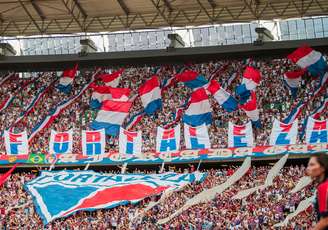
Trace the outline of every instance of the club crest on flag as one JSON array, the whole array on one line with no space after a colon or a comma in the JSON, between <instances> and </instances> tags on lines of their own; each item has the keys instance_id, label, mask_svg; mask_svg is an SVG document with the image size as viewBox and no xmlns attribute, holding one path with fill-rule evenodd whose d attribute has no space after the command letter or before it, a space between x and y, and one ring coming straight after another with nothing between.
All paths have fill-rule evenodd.
<instances>
[{"instance_id":1,"label":"club crest on flag","mask_svg":"<svg viewBox=\"0 0 328 230\"><path fill-rule=\"evenodd\" d=\"M178 125L173 128L169 129L163 129L162 127L158 127L157 130L156 147L156 151L161 153L168 152L173 152L179 150L180 146L180 125Z\"/></svg>"},{"instance_id":2,"label":"club crest on flag","mask_svg":"<svg viewBox=\"0 0 328 230\"><path fill-rule=\"evenodd\" d=\"M70 130L66 132L57 132L53 130L51 130L51 133L49 145L49 153L52 154L63 154L72 153L72 148L73 132L74 131Z\"/></svg>"},{"instance_id":3,"label":"club crest on flag","mask_svg":"<svg viewBox=\"0 0 328 230\"><path fill-rule=\"evenodd\" d=\"M271 131L270 140L270 145L283 145L296 144L297 135L298 127L298 120L296 119L293 123L287 124L283 123L276 119L275 119L273 123L273 126Z\"/></svg>"},{"instance_id":4,"label":"club crest on flag","mask_svg":"<svg viewBox=\"0 0 328 230\"><path fill-rule=\"evenodd\" d=\"M100 155L105 153L105 148L106 140L104 128L100 130L92 131L82 131L82 151L83 155L89 156L94 155Z\"/></svg>"},{"instance_id":5,"label":"club crest on flag","mask_svg":"<svg viewBox=\"0 0 328 230\"><path fill-rule=\"evenodd\" d=\"M207 126L205 125L200 126L196 127L189 126L188 124L184 124L184 133L186 148L189 149L207 149L211 147L209 138Z\"/></svg>"},{"instance_id":6,"label":"club crest on flag","mask_svg":"<svg viewBox=\"0 0 328 230\"><path fill-rule=\"evenodd\" d=\"M4 131L4 138L6 153L9 155L27 155L29 151L28 146L28 140L26 131L19 133L13 133L6 131Z\"/></svg>"},{"instance_id":7,"label":"club crest on flag","mask_svg":"<svg viewBox=\"0 0 328 230\"><path fill-rule=\"evenodd\" d=\"M137 155L141 153L142 146L142 142L141 131L135 132L128 131L122 128L120 128L119 143L119 153L122 155L128 156L132 156Z\"/></svg>"},{"instance_id":8,"label":"club crest on flag","mask_svg":"<svg viewBox=\"0 0 328 230\"><path fill-rule=\"evenodd\" d=\"M252 147L253 145L253 135L252 126L251 122L246 123L248 124L242 125L236 125L230 122L229 121L228 136L228 147Z\"/></svg>"}]
</instances>

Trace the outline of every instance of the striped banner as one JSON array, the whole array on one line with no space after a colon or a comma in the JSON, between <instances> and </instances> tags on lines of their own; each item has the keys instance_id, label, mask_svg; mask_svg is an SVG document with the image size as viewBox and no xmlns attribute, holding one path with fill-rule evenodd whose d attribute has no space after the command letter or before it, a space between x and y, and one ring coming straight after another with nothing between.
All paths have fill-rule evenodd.
<instances>
[{"instance_id":1,"label":"striped banner","mask_svg":"<svg viewBox=\"0 0 328 230\"><path fill-rule=\"evenodd\" d=\"M7 108L9 107L9 106L15 98L15 96L11 95L7 97L0 105L0 112L1 112Z\"/></svg>"},{"instance_id":2,"label":"striped banner","mask_svg":"<svg viewBox=\"0 0 328 230\"><path fill-rule=\"evenodd\" d=\"M12 73L10 74L9 74L0 81L0 86L2 86L2 84L3 84L10 78L16 74Z\"/></svg>"}]
</instances>

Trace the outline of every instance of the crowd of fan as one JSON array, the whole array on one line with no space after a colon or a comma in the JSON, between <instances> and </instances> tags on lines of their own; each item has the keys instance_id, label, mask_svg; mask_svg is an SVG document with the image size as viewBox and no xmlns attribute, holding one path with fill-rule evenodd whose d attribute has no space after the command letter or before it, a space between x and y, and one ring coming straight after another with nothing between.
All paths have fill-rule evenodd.
<instances>
[{"instance_id":1,"label":"crowd of fan","mask_svg":"<svg viewBox=\"0 0 328 230\"><path fill-rule=\"evenodd\" d=\"M56 220L47 225L45 229L138 229L142 230L155 229L191 229L195 230L216 229L297 229L308 229L315 224L316 220L313 208L309 208L290 220L286 227L274 227L274 225L283 221L287 215L295 211L299 202L313 194L315 185L311 184L294 194L289 193L306 171L304 166L285 166L274 180L274 184L243 199L232 200L231 197L239 191L259 185L264 183L267 174L271 166L254 166L236 183L231 186L221 194L217 194L214 200L192 206L162 226L157 224L158 220L167 217L181 207L186 201L202 191L225 182L235 171L237 167L231 166L225 168L202 170L209 174L204 181L187 185L180 190L171 194L149 210L145 210L150 201L155 201L159 199L160 195L148 198L136 205L119 206L113 209L88 212L84 211L78 212L69 217ZM33 206L31 197L23 190L23 184L36 177L37 172L14 173L10 178L0 189L0 229L42 229L42 223ZM171 167L166 170L179 172L194 171L194 167L182 170ZM157 173L153 171L142 171L138 170L137 173Z\"/></svg>"},{"instance_id":2,"label":"crowd of fan","mask_svg":"<svg viewBox=\"0 0 328 230\"><path fill-rule=\"evenodd\" d=\"M261 83L256 90L262 128L254 129L256 145L267 145L274 118L282 120L300 100L308 102L300 115L299 129L301 130L304 119L323 102L324 98L328 93L328 86L316 97L312 97L313 91L317 86L320 79L304 74L297 98L293 99L288 89L283 82L283 73L293 70L297 67L285 58L270 60L248 60L216 61L198 64L171 65L140 67L126 67L118 87L129 87L132 91L131 96L136 95L139 87L144 81L154 74L158 75L162 81L171 77L185 69L191 69L197 71L208 79L212 78L220 82L228 91L234 95L234 89L242 81L242 73L247 65L253 66L260 70L262 77ZM22 85L29 80L13 78L7 81L0 89L0 100L4 100L6 94L16 94L15 100L8 108L0 113L0 130L11 129L17 132L26 129L29 135L33 128L48 115L51 110L61 102L77 94L83 86L89 82L94 70L81 70L74 81L72 93L68 94L61 93L56 87L58 83L58 74L52 73L38 74L33 77L33 81L22 90ZM74 153L79 153L81 149L80 143L81 137L81 130L88 129L91 121L96 117L97 111L89 109L89 101L93 90L89 89L86 92L56 118L53 124L37 134L30 143L32 151L47 153L50 130L65 131L73 128L74 134ZM157 126L164 126L171 127L176 124L174 120L176 109L184 104L192 92L180 82L173 86L163 91L163 109L152 116L144 116L141 122L130 130L143 130L143 151L154 151ZM227 129L229 121L238 124L242 124L248 121L246 114L240 109L231 113L225 112L214 99L210 97L213 113L213 122L209 129L212 148L222 148L227 147ZM51 85L46 93L40 100L32 111L19 122L15 122L19 115L38 92L41 87ZM127 121L134 115L142 111L141 99L137 97L134 102ZM117 150L118 138L108 136L107 145L107 150ZM327 119L328 112L327 107L320 118ZM229 84L229 78L235 74L236 78ZM4 151L4 146L0 143L0 151ZM180 148L184 148L183 137Z\"/></svg>"}]
</instances>

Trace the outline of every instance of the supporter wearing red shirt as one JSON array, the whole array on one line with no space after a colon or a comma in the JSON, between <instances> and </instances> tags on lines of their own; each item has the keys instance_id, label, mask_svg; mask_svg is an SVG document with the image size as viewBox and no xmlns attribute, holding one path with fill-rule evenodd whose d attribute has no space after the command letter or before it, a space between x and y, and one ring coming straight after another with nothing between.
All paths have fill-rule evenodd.
<instances>
[{"instance_id":1,"label":"supporter wearing red shirt","mask_svg":"<svg viewBox=\"0 0 328 230\"><path fill-rule=\"evenodd\" d=\"M307 174L313 178L315 180L319 182L319 185L317 186L316 201L315 207L317 211L318 217L318 222L314 229L317 230L328 230L328 155L324 153L320 153L320 154L315 155L310 158L307 169Z\"/></svg>"}]
</instances>

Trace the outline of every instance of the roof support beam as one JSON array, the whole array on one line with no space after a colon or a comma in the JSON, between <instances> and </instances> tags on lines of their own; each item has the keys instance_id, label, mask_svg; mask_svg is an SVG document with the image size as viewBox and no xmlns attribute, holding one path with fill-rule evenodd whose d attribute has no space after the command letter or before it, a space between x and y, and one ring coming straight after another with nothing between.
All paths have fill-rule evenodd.
<instances>
[{"instance_id":1,"label":"roof support beam","mask_svg":"<svg viewBox=\"0 0 328 230\"><path fill-rule=\"evenodd\" d=\"M43 20L47 19L46 18L44 14L39 6L36 2L35 0L31 0L31 3L34 9L38 14L41 19Z\"/></svg>"},{"instance_id":2,"label":"roof support beam","mask_svg":"<svg viewBox=\"0 0 328 230\"><path fill-rule=\"evenodd\" d=\"M117 0L117 1L121 8L127 16L128 15L130 14L130 11L124 1L125 0Z\"/></svg>"},{"instance_id":3,"label":"roof support beam","mask_svg":"<svg viewBox=\"0 0 328 230\"><path fill-rule=\"evenodd\" d=\"M85 32L84 26L81 23L79 19L79 15L82 14L83 17L83 13L80 10L80 9L76 3L77 2L76 0L72 0L74 3L74 7L73 5L72 10L69 6L69 0L62 0L62 1L70 15L72 16L73 20L77 23L80 28L82 32ZM77 13L77 17L74 12L74 8L76 5L79 10L79 13Z\"/></svg>"},{"instance_id":4,"label":"roof support beam","mask_svg":"<svg viewBox=\"0 0 328 230\"><path fill-rule=\"evenodd\" d=\"M159 6L159 0L156 4L155 0L149 0L151 1L153 5L164 20L170 27L172 24L169 19L165 16L164 11L161 10Z\"/></svg>"},{"instance_id":5,"label":"roof support beam","mask_svg":"<svg viewBox=\"0 0 328 230\"><path fill-rule=\"evenodd\" d=\"M165 5L169 11L170 12L174 11L173 10L173 9L169 1L167 0L163 0Z\"/></svg>"},{"instance_id":6,"label":"roof support beam","mask_svg":"<svg viewBox=\"0 0 328 230\"><path fill-rule=\"evenodd\" d=\"M81 5L79 1L80 0L73 0L73 1L79 10L83 17L83 18L87 18L88 15L87 14L83 7Z\"/></svg>"},{"instance_id":7,"label":"roof support beam","mask_svg":"<svg viewBox=\"0 0 328 230\"><path fill-rule=\"evenodd\" d=\"M37 29L38 29L39 33L43 34L43 31L36 21L28 10L24 4L21 0L19 0L20 5L21 5L25 12L33 23Z\"/></svg>"},{"instance_id":8,"label":"roof support beam","mask_svg":"<svg viewBox=\"0 0 328 230\"><path fill-rule=\"evenodd\" d=\"M208 0L208 1L212 8L216 8L217 5L216 4L214 1L215 0Z\"/></svg>"}]
</instances>

